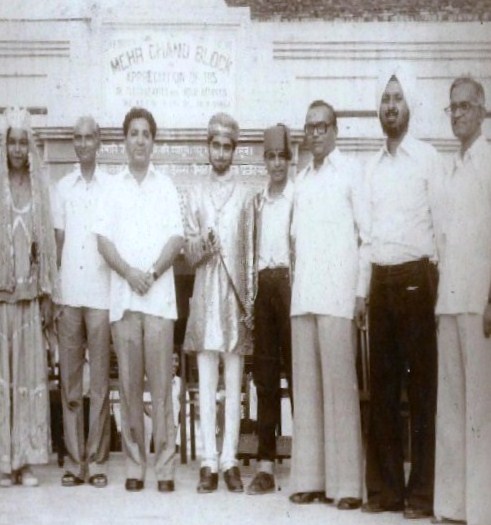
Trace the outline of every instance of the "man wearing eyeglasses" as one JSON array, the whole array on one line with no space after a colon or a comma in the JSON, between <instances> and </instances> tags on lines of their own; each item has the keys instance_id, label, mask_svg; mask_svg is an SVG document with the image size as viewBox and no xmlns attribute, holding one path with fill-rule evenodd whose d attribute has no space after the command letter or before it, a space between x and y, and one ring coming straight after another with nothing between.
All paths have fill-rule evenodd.
<instances>
[{"instance_id":1,"label":"man wearing eyeglasses","mask_svg":"<svg viewBox=\"0 0 491 525\"><path fill-rule=\"evenodd\" d=\"M336 114L332 106L324 101L314 101L308 109L305 124L305 140L313 159L298 175L295 183L293 219L291 231L294 244L295 265L292 289L291 320L292 330L293 386L296 409L294 418L290 501L303 505L315 501L336 503L339 510L357 509L361 506L362 455L359 402L355 362L354 325L355 292L358 268L358 231L362 170L358 163L342 154L336 146L338 132Z\"/></svg>"},{"instance_id":2,"label":"man wearing eyeglasses","mask_svg":"<svg viewBox=\"0 0 491 525\"><path fill-rule=\"evenodd\" d=\"M404 517L414 519L432 516L433 506L434 454L437 367L436 350L436 326L434 312L436 288L436 268L432 261L436 259L435 238L439 181L443 172L442 159L433 147L414 138L409 133L410 113L414 108L414 78L406 68L401 66L379 78L377 100L379 117L386 139L382 147L369 162L364 181L364 202L366 206L361 234L362 239L356 317L359 327L364 328L365 296L368 300L370 368L370 413L367 448L366 480L368 501L363 507L364 512L404 511ZM400 404L402 384L406 384L411 428L411 468L409 480L405 485L404 465L403 428Z\"/></svg>"},{"instance_id":3,"label":"man wearing eyeglasses","mask_svg":"<svg viewBox=\"0 0 491 525\"><path fill-rule=\"evenodd\" d=\"M290 245L290 230L293 201L293 183L289 178L289 169L292 152L289 130L286 126L279 124L264 130L264 159L269 178L268 186L254 198L255 221L255 274L257 278L254 311L254 343L253 376L257 391L258 403L257 423L258 427L258 471L247 489L247 494L262 494L274 491L275 485L273 468L276 455L276 439L275 432L280 421L281 411L281 370L285 370L292 407L293 403L291 387L291 342L290 309L291 296L290 277L291 258Z\"/></svg>"},{"instance_id":4,"label":"man wearing eyeglasses","mask_svg":"<svg viewBox=\"0 0 491 525\"><path fill-rule=\"evenodd\" d=\"M446 183L445 210L442 244L440 248L440 279L436 312L439 317L438 348L438 404L436 433L435 514L443 523L455 520L467 521L468 525L482 525L491 523L491 504L487 492L491 483L491 319L491 149L482 133L482 124L486 115L484 90L480 83L468 76L455 79L450 89L450 105L446 110L450 117L452 129L460 144L460 149L455 155L451 172Z\"/></svg>"}]
</instances>

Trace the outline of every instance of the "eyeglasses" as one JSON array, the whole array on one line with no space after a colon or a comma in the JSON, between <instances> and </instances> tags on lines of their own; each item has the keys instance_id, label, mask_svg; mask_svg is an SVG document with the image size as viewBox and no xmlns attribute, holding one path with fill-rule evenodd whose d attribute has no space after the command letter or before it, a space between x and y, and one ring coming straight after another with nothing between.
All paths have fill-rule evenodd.
<instances>
[{"instance_id":1,"label":"eyeglasses","mask_svg":"<svg viewBox=\"0 0 491 525\"><path fill-rule=\"evenodd\" d=\"M464 101L457 103L453 103L448 106L444 110L447 115L452 115L456 114L458 110L462 110L460 111L465 114L466 113L473 107L479 107L482 105L481 104L474 102Z\"/></svg>"},{"instance_id":2,"label":"eyeglasses","mask_svg":"<svg viewBox=\"0 0 491 525\"><path fill-rule=\"evenodd\" d=\"M269 152L265 152L264 157L266 161L276 161L277 159L280 161L285 161L287 160L287 156L286 152L281 152L267 151Z\"/></svg>"},{"instance_id":3,"label":"eyeglasses","mask_svg":"<svg viewBox=\"0 0 491 525\"><path fill-rule=\"evenodd\" d=\"M320 122L310 123L305 124L304 129L305 134L308 135L314 135L314 134L316 130L318 135L322 135L326 134L328 130L333 124L332 122L330 123L323 121Z\"/></svg>"}]
</instances>

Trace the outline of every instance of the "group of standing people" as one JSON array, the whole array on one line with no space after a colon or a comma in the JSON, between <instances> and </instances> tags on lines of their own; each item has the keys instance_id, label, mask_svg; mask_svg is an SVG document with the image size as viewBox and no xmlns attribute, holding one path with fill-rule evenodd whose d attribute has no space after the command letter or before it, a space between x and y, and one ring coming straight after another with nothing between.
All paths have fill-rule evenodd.
<instances>
[{"instance_id":1,"label":"group of standing people","mask_svg":"<svg viewBox=\"0 0 491 525\"><path fill-rule=\"evenodd\" d=\"M149 110L132 107L122 123L129 165L112 178L96 164L101 132L93 117L80 117L74 128L73 143L80 165L56 184L50 209L47 181L42 175L26 111L7 111L1 172L0 249L0 486L38 484L29 465L48 461L48 396L43 331L57 318L65 440L69 460L61 485L106 487L109 450L109 357L111 336L118 359L123 444L127 491L143 490L146 466L143 393L146 383L151 393L155 473L159 492L174 491L175 429L172 405L172 364L174 321L177 315L172 262L181 251L196 271L183 351L197 353L201 429L203 449L197 492L217 491L220 470L229 492L244 491L237 459L244 356L253 353L253 376L258 395L258 465L246 493L261 494L275 491L274 466L281 397L280 377L286 375L294 417L290 486L292 503L331 502L340 510L401 511L408 520L436 516L437 521L489 525L491 508L482 488L491 485L491 255L491 151L481 131L486 112L483 85L468 76L453 81L447 112L460 147L448 171L434 147L413 137L409 130L415 99L414 80L400 66L379 79L376 106L386 141L366 166L337 149L337 111L328 103L317 99L308 108L303 131L313 159L292 181L289 174L293 152L288 128L282 123L264 130L264 159L270 181L260 194L238 179L232 168L240 127L232 117L222 112L211 117L206 134L211 171L181 199L170 178L150 162L158 126ZM369 327L370 408L365 473L356 365L356 330ZM411 433L410 475L406 483L400 403L403 383L407 391ZM91 404L88 440L83 438L82 372L86 348L89 352ZM220 454L216 442L216 394L221 363L225 385L225 431ZM367 501L362 505L364 477Z\"/></svg>"}]
</instances>

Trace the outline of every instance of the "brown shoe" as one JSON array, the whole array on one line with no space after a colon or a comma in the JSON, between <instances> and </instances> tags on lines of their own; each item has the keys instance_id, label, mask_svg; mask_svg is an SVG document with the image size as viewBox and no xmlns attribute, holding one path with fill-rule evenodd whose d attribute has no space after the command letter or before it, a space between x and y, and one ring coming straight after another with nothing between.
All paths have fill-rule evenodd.
<instances>
[{"instance_id":1,"label":"brown shoe","mask_svg":"<svg viewBox=\"0 0 491 525\"><path fill-rule=\"evenodd\" d=\"M253 479L247 488L246 493L250 495L257 495L269 493L274 492L275 488L275 481L273 475L265 472L258 472Z\"/></svg>"},{"instance_id":2,"label":"brown shoe","mask_svg":"<svg viewBox=\"0 0 491 525\"><path fill-rule=\"evenodd\" d=\"M134 478L127 478L125 482L125 488L127 491L134 492L138 492L144 489L144 484L143 480L141 480Z\"/></svg>"},{"instance_id":3,"label":"brown shoe","mask_svg":"<svg viewBox=\"0 0 491 525\"><path fill-rule=\"evenodd\" d=\"M218 482L218 473L212 473L210 467L200 467L200 478L199 483L197 487L197 493L209 493L217 490Z\"/></svg>"},{"instance_id":4,"label":"brown shoe","mask_svg":"<svg viewBox=\"0 0 491 525\"><path fill-rule=\"evenodd\" d=\"M357 509L361 507L362 501L360 498L349 497L345 497L340 499L337 504L337 508L340 510L353 510Z\"/></svg>"},{"instance_id":5,"label":"brown shoe","mask_svg":"<svg viewBox=\"0 0 491 525\"><path fill-rule=\"evenodd\" d=\"M406 506L403 513L404 518L409 519L424 519L433 516L433 513L431 509L422 508L420 507Z\"/></svg>"},{"instance_id":6,"label":"brown shoe","mask_svg":"<svg viewBox=\"0 0 491 525\"><path fill-rule=\"evenodd\" d=\"M225 482L229 491L234 492L243 492L243 485L241 479L239 467L235 466L230 468L223 472Z\"/></svg>"},{"instance_id":7,"label":"brown shoe","mask_svg":"<svg viewBox=\"0 0 491 525\"><path fill-rule=\"evenodd\" d=\"M159 480L157 484L158 491L161 492L173 492L175 489L174 481L172 480Z\"/></svg>"},{"instance_id":8,"label":"brown shoe","mask_svg":"<svg viewBox=\"0 0 491 525\"><path fill-rule=\"evenodd\" d=\"M298 492L291 495L289 499L292 503L299 504L307 504L311 503L315 501L322 503L333 503L334 499L326 497L324 493L319 491L315 491L313 492Z\"/></svg>"},{"instance_id":9,"label":"brown shoe","mask_svg":"<svg viewBox=\"0 0 491 525\"><path fill-rule=\"evenodd\" d=\"M371 513L394 512L399 512L404 510L404 507L402 503L395 503L387 505L383 505L378 502L372 502L368 501L361 506L361 511L367 513Z\"/></svg>"}]
</instances>

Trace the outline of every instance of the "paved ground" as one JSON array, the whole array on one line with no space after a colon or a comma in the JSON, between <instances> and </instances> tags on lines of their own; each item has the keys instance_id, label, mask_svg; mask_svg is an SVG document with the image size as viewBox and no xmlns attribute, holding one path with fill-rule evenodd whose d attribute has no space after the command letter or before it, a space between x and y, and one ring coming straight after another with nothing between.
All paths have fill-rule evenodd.
<instances>
[{"instance_id":1,"label":"paved ground","mask_svg":"<svg viewBox=\"0 0 491 525\"><path fill-rule=\"evenodd\" d=\"M12 487L0 490L0 525L155 525L159 524L182 525L263 525L312 525L409 525L408 520L404 520L401 514L386 513L378 515L367 515L357 511L339 511L332 506L317 503L305 506L293 505L288 500L288 461L279 466L278 481L280 486L274 494L255 496L228 493L221 478L217 493L198 495L195 490L199 467L197 462L179 466L176 475L176 492L171 494L158 494L153 472L148 472L145 490L139 493L126 493L123 484L124 478L123 459L121 454L116 453L111 456L109 468L110 484L104 489L96 489L90 486L64 488L60 486L61 471L54 460L51 465L35 469L42 483L41 487L33 488ZM254 464L241 468L245 484L249 482L254 472ZM428 525L430 520L419 520L417 524Z\"/></svg>"}]
</instances>

